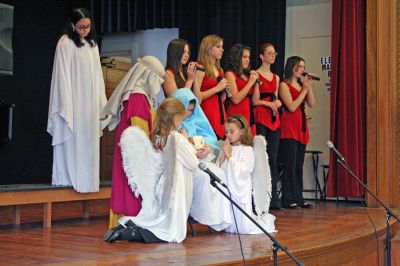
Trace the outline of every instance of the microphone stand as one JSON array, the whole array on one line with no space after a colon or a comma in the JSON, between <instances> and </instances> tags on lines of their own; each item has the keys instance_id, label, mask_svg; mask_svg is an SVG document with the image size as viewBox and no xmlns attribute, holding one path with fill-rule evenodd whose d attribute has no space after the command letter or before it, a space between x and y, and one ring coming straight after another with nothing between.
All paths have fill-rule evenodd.
<instances>
[{"instance_id":1,"label":"microphone stand","mask_svg":"<svg viewBox=\"0 0 400 266\"><path fill-rule=\"evenodd\" d=\"M340 159L339 160L340 156L339 155L337 161L353 178L353 179L357 181L369 194L373 196L373 197L387 212L385 218L386 216L386 224L387 228L386 232L387 236L386 242L385 255L386 262L385 265L390 266L391 264L391 239L392 237L390 227L390 217L394 217L399 223L400 221L399 217L395 214L393 212L390 208L379 199L377 195L373 192L352 172L344 158ZM333 151L338 155L335 150Z\"/></svg>"},{"instance_id":2,"label":"microphone stand","mask_svg":"<svg viewBox=\"0 0 400 266\"><path fill-rule=\"evenodd\" d=\"M213 186L226 198L233 204L248 218L266 235L268 236L273 243L272 249L273 253L273 256L274 266L277 266L278 259L277 254L278 250L280 249L286 253L296 264L301 266L303 265L300 260L299 260L292 255L284 246L278 242L278 240L269 233L256 221L244 210L233 200L217 185L214 179L210 178L210 182L212 186Z\"/></svg>"}]
</instances>

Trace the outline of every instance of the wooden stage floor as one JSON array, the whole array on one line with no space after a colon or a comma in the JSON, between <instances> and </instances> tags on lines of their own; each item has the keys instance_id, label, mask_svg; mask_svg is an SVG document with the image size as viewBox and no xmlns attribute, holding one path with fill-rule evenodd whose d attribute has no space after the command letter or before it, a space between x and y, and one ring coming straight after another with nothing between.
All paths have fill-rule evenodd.
<instances>
[{"instance_id":1,"label":"wooden stage floor","mask_svg":"<svg viewBox=\"0 0 400 266\"><path fill-rule=\"evenodd\" d=\"M236 234L210 233L205 226L196 225L199 236L188 236L183 243L144 244L121 241L110 244L103 241L102 236L107 229L108 219L108 200L98 200L90 202L91 219L75 218L81 216L82 206L77 202L53 204L53 227L49 229L42 229L42 207L37 205L24 205L21 211L22 225L18 227L11 226L11 207L0 207L0 265L164 265L168 264L183 265L243 265L238 238ZM322 202L313 209L301 209L270 212L277 217L276 224L278 231L274 236L306 265L383 265L383 252L386 235L385 213L384 209L362 209L359 204L349 203ZM247 265L272 265L271 241L265 235L240 235ZM280 251L278 255L278 265L293 265L288 256ZM366 215L367 211L375 225L377 233Z\"/></svg>"}]
</instances>

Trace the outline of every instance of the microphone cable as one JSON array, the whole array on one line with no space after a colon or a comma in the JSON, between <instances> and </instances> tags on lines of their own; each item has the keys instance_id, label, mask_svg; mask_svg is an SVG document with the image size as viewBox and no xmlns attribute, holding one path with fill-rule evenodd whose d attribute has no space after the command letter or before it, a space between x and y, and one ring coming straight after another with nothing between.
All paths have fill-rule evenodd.
<instances>
[{"instance_id":1,"label":"microphone cable","mask_svg":"<svg viewBox=\"0 0 400 266\"><path fill-rule=\"evenodd\" d=\"M378 235L375 224L374 223L367 210L363 200L361 198L360 200L361 204L363 208L363 209L372 225L374 230L375 239L376 239L377 257L377 264L378 266L380 265L379 248L379 242Z\"/></svg>"},{"instance_id":2,"label":"microphone cable","mask_svg":"<svg viewBox=\"0 0 400 266\"><path fill-rule=\"evenodd\" d=\"M375 224L374 223L371 217L368 212L363 200L360 197L360 202L364 211L373 227L374 231L375 238L376 242L377 258L377 265L379 266L380 264L379 245L379 240L378 235ZM349 165L345 159L344 158L340 161L348 168L351 169ZM333 148L328 144L329 149ZM337 158L337 160L339 163L340 164L339 160L341 159ZM338 154L335 155L338 156ZM337 191L336 192L337 194Z\"/></svg>"},{"instance_id":3,"label":"microphone cable","mask_svg":"<svg viewBox=\"0 0 400 266\"><path fill-rule=\"evenodd\" d=\"M349 172L349 168L350 170L351 168L347 162L341 154L335 147L331 141L329 140L328 139L327 144L328 148L333 150L336 155L337 159L337 162L340 164L345 168L346 172ZM360 198L360 202L362 206L364 211L373 227L376 241L377 251L377 258L378 262L377 264L378 266L380 265L379 246L379 241L377 232L376 227L371 217L368 212L363 200L361 199ZM338 193L337 190L336 193ZM351 169L350 172L351 174Z\"/></svg>"},{"instance_id":4,"label":"microphone cable","mask_svg":"<svg viewBox=\"0 0 400 266\"><path fill-rule=\"evenodd\" d=\"M372 225L373 226L376 243L377 257L377 266L381 265L380 264L379 246L379 240L378 235L375 224L372 219L368 212L368 211L365 205L363 200L360 197L360 202L362 206L363 210L367 216L369 220ZM343 159L342 163L344 163L347 168L351 169L349 165L346 160ZM337 160L339 160L338 158Z\"/></svg>"},{"instance_id":5,"label":"microphone cable","mask_svg":"<svg viewBox=\"0 0 400 266\"><path fill-rule=\"evenodd\" d=\"M244 255L242 244L239 231L238 228L236 217L234 210L234 206L231 200L231 206L232 212L234 219L236 230L237 233L240 246L241 256L242 254L242 259L244 263L245 266L247 265ZM230 191L231 190L227 189L229 194L230 199L232 200L232 196Z\"/></svg>"}]
</instances>

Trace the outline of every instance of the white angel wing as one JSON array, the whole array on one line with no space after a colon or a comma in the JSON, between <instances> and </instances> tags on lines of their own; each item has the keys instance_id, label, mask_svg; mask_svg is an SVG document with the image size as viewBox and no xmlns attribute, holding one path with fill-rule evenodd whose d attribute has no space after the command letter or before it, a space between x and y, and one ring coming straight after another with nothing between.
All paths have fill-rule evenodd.
<instances>
[{"instance_id":1,"label":"white angel wing","mask_svg":"<svg viewBox=\"0 0 400 266\"><path fill-rule=\"evenodd\" d=\"M271 192L272 188L271 179L271 174L269 165L268 156L266 152L266 139L262 136L259 135L254 137L253 146L255 162L254 163L254 168L252 174L253 198L257 215L261 216L263 212L268 212L270 204L271 198Z\"/></svg>"},{"instance_id":2,"label":"white angel wing","mask_svg":"<svg viewBox=\"0 0 400 266\"><path fill-rule=\"evenodd\" d=\"M146 133L138 127L134 126L135 127L129 127L122 132L120 144L123 162L123 167L128 179L128 183L137 198L140 194L142 198L142 205L141 214L150 212L155 209L153 206L156 202L156 186L163 171L163 166L161 156L161 154L154 149L150 140Z\"/></svg>"}]
</instances>

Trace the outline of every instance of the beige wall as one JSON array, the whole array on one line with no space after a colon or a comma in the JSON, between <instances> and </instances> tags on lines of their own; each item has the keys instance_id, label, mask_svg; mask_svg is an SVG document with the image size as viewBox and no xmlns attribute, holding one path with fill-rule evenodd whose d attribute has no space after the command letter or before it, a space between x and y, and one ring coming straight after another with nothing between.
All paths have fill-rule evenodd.
<instances>
[{"instance_id":1,"label":"beige wall","mask_svg":"<svg viewBox=\"0 0 400 266\"><path fill-rule=\"evenodd\" d=\"M309 120L310 136L310 141L307 146L307 150L319 150L323 152L320 156L320 164L329 164L329 151L326 145L326 141L330 139L330 94L329 90L330 86L330 79L327 71L322 70L321 57L331 57L331 1L288 1L286 17L286 32L285 59L294 55L298 55L305 59L306 63L306 71L311 72L322 79L319 81L313 81L313 89L316 99L316 106L312 109L306 108L307 115L312 119ZM304 189L315 189L315 180L313 174L313 169L312 160L310 155L306 155L304 167ZM319 166L318 170L320 183L323 184L322 177L322 170ZM316 196L312 193L304 193L305 198L312 198Z\"/></svg>"}]
</instances>

